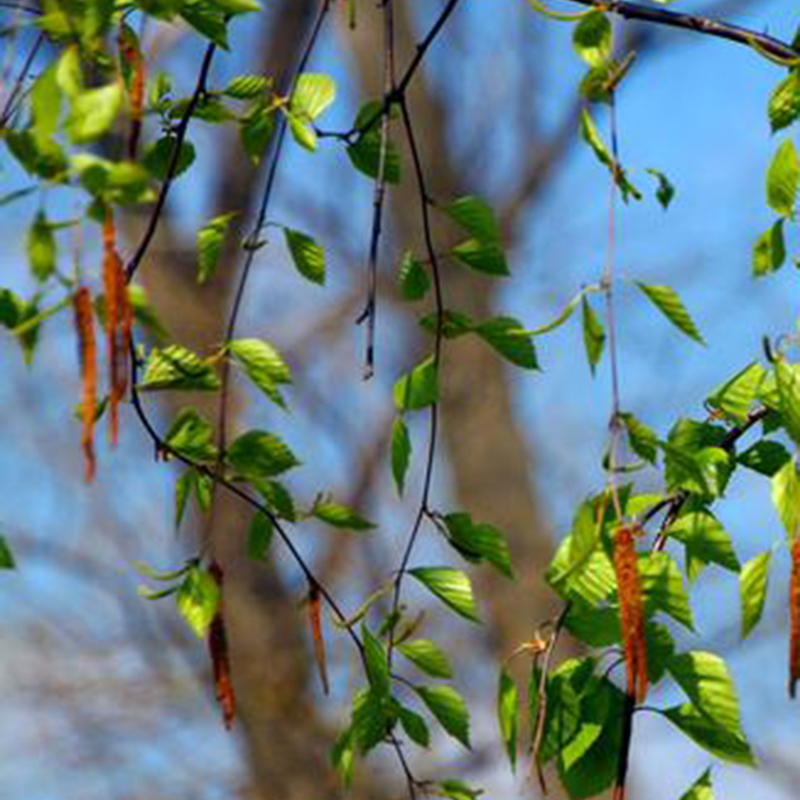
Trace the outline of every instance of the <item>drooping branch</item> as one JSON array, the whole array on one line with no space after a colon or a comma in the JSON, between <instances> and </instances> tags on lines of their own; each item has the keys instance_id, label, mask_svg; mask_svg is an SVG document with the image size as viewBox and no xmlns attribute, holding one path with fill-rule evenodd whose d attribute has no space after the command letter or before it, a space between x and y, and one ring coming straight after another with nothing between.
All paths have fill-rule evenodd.
<instances>
[{"instance_id":1,"label":"drooping branch","mask_svg":"<svg viewBox=\"0 0 800 800\"><path fill-rule=\"evenodd\" d=\"M707 17L641 5L620 0L568 0L578 4L617 14L626 19L648 22L691 31L718 38L722 38L757 49L778 59L789 60L799 58L800 52L790 45L774 37L750 29Z\"/></svg>"}]
</instances>

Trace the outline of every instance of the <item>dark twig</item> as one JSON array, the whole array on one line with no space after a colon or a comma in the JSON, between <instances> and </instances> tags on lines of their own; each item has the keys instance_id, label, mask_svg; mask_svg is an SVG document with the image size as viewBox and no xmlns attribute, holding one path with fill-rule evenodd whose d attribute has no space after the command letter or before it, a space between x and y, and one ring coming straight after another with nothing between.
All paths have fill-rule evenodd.
<instances>
[{"instance_id":1,"label":"dark twig","mask_svg":"<svg viewBox=\"0 0 800 800\"><path fill-rule=\"evenodd\" d=\"M787 60L796 59L800 53L784 42L766 34L706 17L684 13L617 0L568 0L572 2L617 14L625 18L678 28L746 45L779 59Z\"/></svg>"},{"instance_id":2,"label":"dark twig","mask_svg":"<svg viewBox=\"0 0 800 800\"><path fill-rule=\"evenodd\" d=\"M28 54L12 87L0 117L0 131L5 129L15 110L15 102L22 91L23 86L33 66L34 61L39 49L44 41L44 34L40 32Z\"/></svg>"}]
</instances>

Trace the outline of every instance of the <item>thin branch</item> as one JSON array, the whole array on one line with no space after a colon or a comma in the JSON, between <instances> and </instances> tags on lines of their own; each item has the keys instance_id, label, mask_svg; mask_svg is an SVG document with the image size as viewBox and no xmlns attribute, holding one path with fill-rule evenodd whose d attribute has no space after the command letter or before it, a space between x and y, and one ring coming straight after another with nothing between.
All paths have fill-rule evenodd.
<instances>
[{"instance_id":1,"label":"thin branch","mask_svg":"<svg viewBox=\"0 0 800 800\"><path fill-rule=\"evenodd\" d=\"M39 33L12 87L0 117L0 131L5 129L15 110L15 101L21 93L23 85L29 74L38 51L44 40L44 33Z\"/></svg>"},{"instance_id":2,"label":"thin branch","mask_svg":"<svg viewBox=\"0 0 800 800\"><path fill-rule=\"evenodd\" d=\"M800 53L790 45L774 37L743 27L702 16L678 12L616 0L568 0L571 2L605 11L609 11L627 19L641 21L683 29L745 45L780 59L796 59Z\"/></svg>"}]
</instances>

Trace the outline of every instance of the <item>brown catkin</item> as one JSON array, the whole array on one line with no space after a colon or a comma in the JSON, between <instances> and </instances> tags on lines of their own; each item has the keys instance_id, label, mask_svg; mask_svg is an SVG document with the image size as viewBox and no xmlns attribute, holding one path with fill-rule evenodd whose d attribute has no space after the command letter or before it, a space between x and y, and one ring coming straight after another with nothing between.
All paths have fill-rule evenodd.
<instances>
[{"instance_id":1,"label":"brown catkin","mask_svg":"<svg viewBox=\"0 0 800 800\"><path fill-rule=\"evenodd\" d=\"M321 615L321 600L319 587L314 583L309 591L308 605L309 619L312 631L314 653L324 693L328 695L330 691L327 669L326 652L322 630Z\"/></svg>"},{"instance_id":2,"label":"brown catkin","mask_svg":"<svg viewBox=\"0 0 800 800\"><path fill-rule=\"evenodd\" d=\"M85 461L85 480L90 483L95 476L96 466L93 439L93 435L96 413L97 379L97 346L94 329L93 305L90 290L84 286L80 286L73 296L75 328L77 335L82 387L81 400L81 410L83 429L81 442Z\"/></svg>"},{"instance_id":3,"label":"brown catkin","mask_svg":"<svg viewBox=\"0 0 800 800\"><path fill-rule=\"evenodd\" d=\"M638 559L634 543L635 528L623 525L616 530L614 542L614 564L618 587L620 618L626 669L628 694L639 703L643 702L646 696L648 683L646 643L644 633L644 613L638 566Z\"/></svg>"},{"instance_id":4,"label":"brown catkin","mask_svg":"<svg viewBox=\"0 0 800 800\"><path fill-rule=\"evenodd\" d=\"M794 698L796 694L796 685L800 677L800 536L795 535L791 545L791 568L789 605L790 609L790 640L789 679L788 688L790 697Z\"/></svg>"},{"instance_id":5,"label":"brown catkin","mask_svg":"<svg viewBox=\"0 0 800 800\"><path fill-rule=\"evenodd\" d=\"M135 34L126 25L121 25L118 37L118 43L121 58L130 69L130 80L129 95L131 124L128 142L128 156L131 160L135 160L142 126L146 77L144 59Z\"/></svg>"},{"instance_id":6,"label":"brown catkin","mask_svg":"<svg viewBox=\"0 0 800 800\"><path fill-rule=\"evenodd\" d=\"M216 698L222 711L224 724L227 730L232 729L236 714L236 704L231 675L229 651L224 617L222 596L223 588L223 572L218 562L212 561L209 567L209 572L216 582L220 590L220 598L217 610L209 628L208 639L208 646L212 664Z\"/></svg>"}]
</instances>

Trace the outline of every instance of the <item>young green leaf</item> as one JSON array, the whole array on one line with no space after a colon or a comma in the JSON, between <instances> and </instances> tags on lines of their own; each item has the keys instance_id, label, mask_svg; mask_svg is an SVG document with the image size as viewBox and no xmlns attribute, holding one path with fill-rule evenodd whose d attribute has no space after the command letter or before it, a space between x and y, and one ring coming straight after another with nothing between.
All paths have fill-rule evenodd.
<instances>
[{"instance_id":1,"label":"young green leaf","mask_svg":"<svg viewBox=\"0 0 800 800\"><path fill-rule=\"evenodd\" d=\"M381 154L381 142L380 125L382 104L378 101L369 101L361 107L353 124L353 128L360 131L360 135L356 142L347 148L347 153L353 166L361 172L374 179L378 178ZM387 144L384 160L384 177L388 184L399 184L401 176L401 167L399 153L395 144L389 140ZM369 128L364 127L369 124Z\"/></svg>"},{"instance_id":2,"label":"young green leaf","mask_svg":"<svg viewBox=\"0 0 800 800\"><path fill-rule=\"evenodd\" d=\"M424 719L420 715L404 706L398 705L397 714L403 729L410 739L423 748L429 747L430 743L430 732L427 724Z\"/></svg>"},{"instance_id":3,"label":"young green leaf","mask_svg":"<svg viewBox=\"0 0 800 800\"><path fill-rule=\"evenodd\" d=\"M600 163L607 167L612 174L625 202L631 197L637 200L641 200L642 196L638 189L629 182L625 170L618 164L617 165L602 139L588 111L584 109L581 116L581 131L582 137L590 147Z\"/></svg>"},{"instance_id":4,"label":"young green leaf","mask_svg":"<svg viewBox=\"0 0 800 800\"><path fill-rule=\"evenodd\" d=\"M755 760L749 745L742 732L738 730L731 731L712 718L703 713L689 702L681 706L673 707L660 712L685 734L701 747L721 759L750 766L755 766Z\"/></svg>"},{"instance_id":5,"label":"young green leaf","mask_svg":"<svg viewBox=\"0 0 800 800\"><path fill-rule=\"evenodd\" d=\"M241 117L239 132L243 149L255 166L259 164L269 143L275 128L275 119L274 110L261 99L252 104L245 114Z\"/></svg>"},{"instance_id":6,"label":"young green leaf","mask_svg":"<svg viewBox=\"0 0 800 800\"><path fill-rule=\"evenodd\" d=\"M664 173L654 168L647 168L645 171L655 177L658 183L656 191L656 198L663 208L666 211L675 195L675 191L674 187Z\"/></svg>"},{"instance_id":7,"label":"young green leaf","mask_svg":"<svg viewBox=\"0 0 800 800\"><path fill-rule=\"evenodd\" d=\"M767 201L770 207L783 217L788 218L793 216L794 209L800 177L800 158L791 139L787 139L777 150L767 171L766 183Z\"/></svg>"},{"instance_id":8,"label":"young green leaf","mask_svg":"<svg viewBox=\"0 0 800 800\"><path fill-rule=\"evenodd\" d=\"M261 430L252 430L243 434L232 442L226 454L228 462L239 475L249 479L269 478L283 473L299 465L299 461L285 443L275 435Z\"/></svg>"},{"instance_id":9,"label":"young green leaf","mask_svg":"<svg viewBox=\"0 0 800 800\"><path fill-rule=\"evenodd\" d=\"M269 548L274 535L274 527L270 518L261 511L254 513L248 533L247 548L248 557L255 560L266 560Z\"/></svg>"},{"instance_id":10,"label":"young green leaf","mask_svg":"<svg viewBox=\"0 0 800 800\"><path fill-rule=\"evenodd\" d=\"M647 612L659 610L667 614L690 630L694 630L693 619L681 571L676 563L669 554L662 552L655 552L640 561L639 567L642 591Z\"/></svg>"},{"instance_id":11,"label":"young green leaf","mask_svg":"<svg viewBox=\"0 0 800 800\"><path fill-rule=\"evenodd\" d=\"M372 635L366 625L362 625L361 632L368 679L372 690L381 697L389 697L391 693L391 674L386 649L379 639Z\"/></svg>"},{"instance_id":12,"label":"young green leaf","mask_svg":"<svg viewBox=\"0 0 800 800\"><path fill-rule=\"evenodd\" d=\"M610 58L612 46L612 27L607 17L602 11L592 10L581 19L575 27L573 33L573 45L578 55L591 67L600 67Z\"/></svg>"},{"instance_id":13,"label":"young green leaf","mask_svg":"<svg viewBox=\"0 0 800 800\"><path fill-rule=\"evenodd\" d=\"M788 76L778 84L771 94L768 107L768 111L772 132L776 132L789 126L800 116L800 73L796 67L790 71Z\"/></svg>"},{"instance_id":14,"label":"young green leaf","mask_svg":"<svg viewBox=\"0 0 800 800\"><path fill-rule=\"evenodd\" d=\"M290 100L290 108L293 113L309 121L315 120L334 100L336 95L336 84L330 76L324 74L304 73L297 78Z\"/></svg>"},{"instance_id":15,"label":"young green leaf","mask_svg":"<svg viewBox=\"0 0 800 800\"><path fill-rule=\"evenodd\" d=\"M197 237L198 261L198 283L203 284L211 278L216 270L224 239L231 220L235 217L235 212L229 212L215 217L210 220L198 230Z\"/></svg>"},{"instance_id":16,"label":"young green leaf","mask_svg":"<svg viewBox=\"0 0 800 800\"><path fill-rule=\"evenodd\" d=\"M70 112L65 124L65 128L70 141L75 144L84 144L94 141L112 128L122 104L122 87L120 83L115 82L106 86L90 89L84 89L78 94L72 97Z\"/></svg>"},{"instance_id":17,"label":"young green leaf","mask_svg":"<svg viewBox=\"0 0 800 800\"><path fill-rule=\"evenodd\" d=\"M433 642L425 639L415 639L403 642L397 645L397 649L401 654L429 676L436 678L451 679L454 674L447 655Z\"/></svg>"},{"instance_id":18,"label":"young green leaf","mask_svg":"<svg viewBox=\"0 0 800 800\"><path fill-rule=\"evenodd\" d=\"M148 147L142 159L142 163L149 173L158 179L163 181L167 179L177 143L177 137L173 135L165 135ZM184 140L181 144L181 148L174 168L173 179L184 173L195 162L196 154L194 146L189 140Z\"/></svg>"},{"instance_id":19,"label":"young green leaf","mask_svg":"<svg viewBox=\"0 0 800 800\"><path fill-rule=\"evenodd\" d=\"M350 508L342 504L325 499L318 499L315 503L311 512L313 516L335 527L355 531L365 531L375 527L374 523L367 521Z\"/></svg>"},{"instance_id":20,"label":"young green leaf","mask_svg":"<svg viewBox=\"0 0 800 800\"><path fill-rule=\"evenodd\" d=\"M396 707L387 696L376 691L371 687L356 693L353 699L352 724L352 730L355 744L360 753L365 754L381 743L386 737L395 719L396 713Z\"/></svg>"},{"instance_id":21,"label":"young green leaf","mask_svg":"<svg viewBox=\"0 0 800 800\"><path fill-rule=\"evenodd\" d=\"M240 339L229 342L229 350L248 377L265 395L282 408L287 407L278 388L279 385L291 383L291 371L278 351L268 342L258 339Z\"/></svg>"},{"instance_id":22,"label":"young green leaf","mask_svg":"<svg viewBox=\"0 0 800 800\"><path fill-rule=\"evenodd\" d=\"M32 274L39 283L43 282L53 274L56 264L56 243L52 227L43 211L39 211L29 230L27 243L28 257Z\"/></svg>"},{"instance_id":23,"label":"young green leaf","mask_svg":"<svg viewBox=\"0 0 800 800\"><path fill-rule=\"evenodd\" d=\"M711 780L711 772L710 768L703 773L681 797L680 800L714 800L714 795Z\"/></svg>"},{"instance_id":24,"label":"young green leaf","mask_svg":"<svg viewBox=\"0 0 800 800\"><path fill-rule=\"evenodd\" d=\"M41 141L49 140L56 133L61 107L61 91L58 84L57 71L57 64L50 67L40 74L31 91L31 106L33 118L31 129L35 137Z\"/></svg>"},{"instance_id":25,"label":"young green leaf","mask_svg":"<svg viewBox=\"0 0 800 800\"><path fill-rule=\"evenodd\" d=\"M737 573L740 569L740 565L732 546L731 538L717 519L707 512L692 512L682 516L667 529L670 536L684 543L686 547L687 565L687 572L690 581L695 580L703 566L709 563L714 563Z\"/></svg>"},{"instance_id":26,"label":"young green leaf","mask_svg":"<svg viewBox=\"0 0 800 800\"><path fill-rule=\"evenodd\" d=\"M796 445L800 446L800 365L790 364L781 359L775 362L774 368L775 380L778 396L778 410L780 414L782 423L788 435Z\"/></svg>"},{"instance_id":27,"label":"young green leaf","mask_svg":"<svg viewBox=\"0 0 800 800\"><path fill-rule=\"evenodd\" d=\"M409 573L428 589L444 603L461 616L473 622L480 623L473 595L470 579L463 571L447 567L419 567L409 570Z\"/></svg>"},{"instance_id":28,"label":"young green leaf","mask_svg":"<svg viewBox=\"0 0 800 800\"><path fill-rule=\"evenodd\" d=\"M585 296L581 300L582 310L583 340L590 369L593 376L597 365L601 359L606 337L606 335L602 325L592 309Z\"/></svg>"},{"instance_id":29,"label":"young green leaf","mask_svg":"<svg viewBox=\"0 0 800 800\"><path fill-rule=\"evenodd\" d=\"M422 299L431 287L431 280L421 262L415 258L410 251L406 251L403 255L400 268L399 277L400 292L404 300L413 301Z\"/></svg>"},{"instance_id":30,"label":"young green leaf","mask_svg":"<svg viewBox=\"0 0 800 800\"><path fill-rule=\"evenodd\" d=\"M450 542L463 557L470 561L478 562L485 560L492 564L503 574L510 578L513 577L509 548L503 534L491 525L484 523L475 523L469 514L461 512L448 514L443 518L446 527Z\"/></svg>"},{"instance_id":31,"label":"young green leaf","mask_svg":"<svg viewBox=\"0 0 800 800\"><path fill-rule=\"evenodd\" d=\"M396 382L393 389L393 396L396 408L401 412L423 409L438 401L438 389L437 370L433 358L429 357L415 367L408 373L400 377Z\"/></svg>"},{"instance_id":32,"label":"young green leaf","mask_svg":"<svg viewBox=\"0 0 800 800\"><path fill-rule=\"evenodd\" d=\"M393 421L391 445L391 458L392 472L398 494L402 496L405 486L405 480L410 461L412 448L408 427L402 417L398 417Z\"/></svg>"},{"instance_id":33,"label":"young green leaf","mask_svg":"<svg viewBox=\"0 0 800 800\"><path fill-rule=\"evenodd\" d=\"M175 419L165 437L165 442L173 451L193 461L202 462L210 462L215 460L217 456L217 449L213 442L213 429L210 423L194 408L183 408Z\"/></svg>"},{"instance_id":34,"label":"young green leaf","mask_svg":"<svg viewBox=\"0 0 800 800\"><path fill-rule=\"evenodd\" d=\"M785 528L788 540L791 541L798 533L798 527L800 523L800 478L794 457L788 461L774 475L771 480L771 493L772 501Z\"/></svg>"},{"instance_id":35,"label":"young green leaf","mask_svg":"<svg viewBox=\"0 0 800 800\"><path fill-rule=\"evenodd\" d=\"M765 373L764 367L757 363L751 363L731 378L709 395L706 401L709 406L722 412L727 417L739 423L745 422L748 414L758 395Z\"/></svg>"},{"instance_id":36,"label":"young green leaf","mask_svg":"<svg viewBox=\"0 0 800 800\"><path fill-rule=\"evenodd\" d=\"M761 277L777 270L784 264L786 257L786 250L783 227L785 220L781 218L775 222L772 226L757 239L753 247L752 262L752 272L755 277Z\"/></svg>"},{"instance_id":37,"label":"young green leaf","mask_svg":"<svg viewBox=\"0 0 800 800\"><path fill-rule=\"evenodd\" d=\"M212 365L202 360L194 353L179 345L171 345L162 349L153 347L145 367L142 379L138 387L140 391L174 390L197 391L215 391L221 387L220 380Z\"/></svg>"},{"instance_id":38,"label":"young green leaf","mask_svg":"<svg viewBox=\"0 0 800 800\"><path fill-rule=\"evenodd\" d=\"M769 569L772 551L766 551L753 558L744 565L740 574L740 590L742 617L741 628L741 639L746 638L759 622L763 611L768 587Z\"/></svg>"},{"instance_id":39,"label":"young green leaf","mask_svg":"<svg viewBox=\"0 0 800 800\"><path fill-rule=\"evenodd\" d=\"M439 794L444 797L449 798L449 800L476 800L485 793L481 790L472 789L468 784L460 780L445 780L437 784Z\"/></svg>"},{"instance_id":40,"label":"young green leaf","mask_svg":"<svg viewBox=\"0 0 800 800\"><path fill-rule=\"evenodd\" d=\"M667 286L650 285L639 282L635 282L637 286L674 326L691 338L701 344L705 344L704 340L677 293L671 288Z\"/></svg>"},{"instance_id":41,"label":"young green leaf","mask_svg":"<svg viewBox=\"0 0 800 800\"><path fill-rule=\"evenodd\" d=\"M656 462L658 447L658 439L654 431L644 424L631 413L624 412L619 414L619 418L623 423L628 435L628 441L632 449L639 457L652 464Z\"/></svg>"},{"instance_id":42,"label":"young green leaf","mask_svg":"<svg viewBox=\"0 0 800 800\"><path fill-rule=\"evenodd\" d=\"M272 85L272 79L266 76L260 75L244 74L246 75L239 75L230 80L223 92L223 94L236 99L251 99L263 96Z\"/></svg>"},{"instance_id":43,"label":"young green leaf","mask_svg":"<svg viewBox=\"0 0 800 800\"><path fill-rule=\"evenodd\" d=\"M0 536L0 569L12 570L16 568L16 561L5 537Z\"/></svg>"},{"instance_id":44,"label":"young green leaf","mask_svg":"<svg viewBox=\"0 0 800 800\"><path fill-rule=\"evenodd\" d=\"M465 702L459 693L450 686L437 685L439 686L417 686L415 689L431 713L448 733L470 750L469 721L469 713Z\"/></svg>"},{"instance_id":45,"label":"young green leaf","mask_svg":"<svg viewBox=\"0 0 800 800\"><path fill-rule=\"evenodd\" d=\"M499 316L475 326L474 331L485 341L501 355L513 364L522 368L535 370L539 368L532 336L517 319L507 316Z\"/></svg>"},{"instance_id":46,"label":"young green leaf","mask_svg":"<svg viewBox=\"0 0 800 800\"><path fill-rule=\"evenodd\" d=\"M486 242L471 238L453 247L451 251L454 258L474 270L493 276L506 276L510 274L505 254L502 248L496 242Z\"/></svg>"},{"instance_id":47,"label":"young green leaf","mask_svg":"<svg viewBox=\"0 0 800 800\"><path fill-rule=\"evenodd\" d=\"M317 244L313 238L301 232L284 227L286 243L298 272L310 281L319 285L324 285L325 279L325 258L323 248Z\"/></svg>"},{"instance_id":48,"label":"young green leaf","mask_svg":"<svg viewBox=\"0 0 800 800\"><path fill-rule=\"evenodd\" d=\"M791 457L789 451L780 443L768 440L760 440L737 457L738 463L761 474L771 477L780 470Z\"/></svg>"},{"instance_id":49,"label":"young green leaf","mask_svg":"<svg viewBox=\"0 0 800 800\"><path fill-rule=\"evenodd\" d=\"M497 697L497 713L501 736L513 771L516 765L519 704L519 698L516 684L504 666L500 673Z\"/></svg>"},{"instance_id":50,"label":"young green leaf","mask_svg":"<svg viewBox=\"0 0 800 800\"><path fill-rule=\"evenodd\" d=\"M475 240L486 243L498 243L500 239L499 227L492 208L480 198L471 195L459 198L444 209L446 213Z\"/></svg>"},{"instance_id":51,"label":"young green leaf","mask_svg":"<svg viewBox=\"0 0 800 800\"><path fill-rule=\"evenodd\" d=\"M355 740L352 727L347 727L337 739L331 750L330 756L331 764L339 775L345 788L351 788L354 774L355 752Z\"/></svg>"},{"instance_id":52,"label":"young green leaf","mask_svg":"<svg viewBox=\"0 0 800 800\"><path fill-rule=\"evenodd\" d=\"M176 599L179 610L189 625L199 638L203 638L207 635L209 627L217 611L220 597L219 585L207 570L199 566L194 566L188 571L177 592Z\"/></svg>"}]
</instances>

